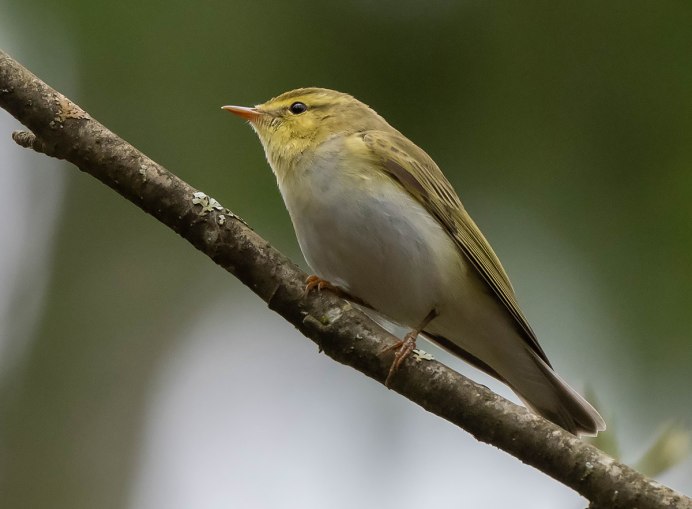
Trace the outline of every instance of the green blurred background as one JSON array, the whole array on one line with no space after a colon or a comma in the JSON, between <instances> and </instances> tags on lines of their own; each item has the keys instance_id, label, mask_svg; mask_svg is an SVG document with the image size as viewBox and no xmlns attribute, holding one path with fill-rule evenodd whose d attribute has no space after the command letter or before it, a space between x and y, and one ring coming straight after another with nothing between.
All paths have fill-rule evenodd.
<instances>
[{"instance_id":1,"label":"green blurred background","mask_svg":"<svg viewBox=\"0 0 692 509\"><path fill-rule=\"evenodd\" d=\"M692 6L685 1L547 2L290 1L123 2L0 0L0 45L50 85L65 93L113 131L247 220L263 236L302 264L292 229L258 141L247 126L218 109L222 104L256 104L293 87L322 86L348 92L370 105L432 155L445 172L506 265L525 311L558 370L577 387L591 386L606 419L622 444L625 460L635 458L665 419L692 419L692 311L692 64ZM316 355L315 349L272 315L255 296L172 233L96 181L65 164L21 151L8 140L17 123L1 112L0 172L6 198L0 214L4 239L0 292L0 506L29 508L214 507L342 507L319 479L343 475L351 506L414 507L410 493L395 495L399 476L423 476L421 483L442 507L459 507L477 495L487 502L486 482L506 487L513 507L579 507L581 502L569 490L473 441L371 382ZM449 459L440 478L413 453L403 463L398 447ZM691 493L692 467L688 460L661 480ZM201 412L194 431L179 425L194 412ZM207 429L216 416L235 427ZM296 427L295 434L276 435L288 422ZM349 447L333 450L325 445L336 439ZM179 389L189 375L195 389ZM510 484L513 476L521 476L523 489ZM266 491L283 495L273 505ZM290 496L300 484L304 498Z\"/></svg>"}]
</instances>

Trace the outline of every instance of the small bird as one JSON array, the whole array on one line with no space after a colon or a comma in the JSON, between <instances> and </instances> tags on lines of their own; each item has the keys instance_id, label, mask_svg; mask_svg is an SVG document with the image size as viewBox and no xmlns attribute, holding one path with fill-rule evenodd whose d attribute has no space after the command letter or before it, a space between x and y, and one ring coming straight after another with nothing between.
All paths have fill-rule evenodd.
<instances>
[{"instance_id":1,"label":"small bird","mask_svg":"<svg viewBox=\"0 0 692 509\"><path fill-rule=\"evenodd\" d=\"M255 107L226 106L222 108L247 120L259 137L289 213L305 260L315 274L306 280L306 290L330 288L412 330L393 347L394 359L386 383L390 382L402 362L415 347L416 338L420 334L479 369L507 384L531 409L573 434L593 435L605 429L605 422L595 409L556 374L520 308L507 274L492 248L465 209L450 183L429 155L386 122L375 110L347 94L323 88L303 88L289 91Z\"/></svg>"}]
</instances>

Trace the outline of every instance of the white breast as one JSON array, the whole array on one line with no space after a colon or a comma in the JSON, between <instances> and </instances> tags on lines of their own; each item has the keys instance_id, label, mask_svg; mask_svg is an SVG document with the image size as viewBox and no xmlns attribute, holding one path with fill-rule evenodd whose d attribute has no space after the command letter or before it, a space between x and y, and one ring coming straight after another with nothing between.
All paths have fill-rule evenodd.
<instances>
[{"instance_id":1,"label":"white breast","mask_svg":"<svg viewBox=\"0 0 692 509\"><path fill-rule=\"evenodd\" d=\"M437 221L396 182L386 175L348 165L335 147L297 170L278 183L293 222L301 249L308 263L317 275L343 288L402 325L416 326L434 308L455 300L468 274L468 269L456 246Z\"/></svg>"}]
</instances>

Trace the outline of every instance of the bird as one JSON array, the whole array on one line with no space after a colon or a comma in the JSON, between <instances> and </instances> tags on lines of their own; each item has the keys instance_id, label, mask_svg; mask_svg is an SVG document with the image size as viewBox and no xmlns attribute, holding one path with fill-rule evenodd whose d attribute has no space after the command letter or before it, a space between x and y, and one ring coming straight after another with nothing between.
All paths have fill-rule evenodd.
<instances>
[{"instance_id":1,"label":"bird","mask_svg":"<svg viewBox=\"0 0 692 509\"><path fill-rule=\"evenodd\" d=\"M367 105L348 94L324 88L310 87L288 91L254 107L225 106L221 108L247 120L258 136L291 219L301 251L314 274L306 280L306 290L330 288L410 330L392 349L395 354L385 383L389 386L400 366L415 347L419 335L509 386L531 410L575 435L595 435L607 426L597 411L556 373L519 305L506 271L444 174L430 156Z\"/></svg>"}]
</instances>

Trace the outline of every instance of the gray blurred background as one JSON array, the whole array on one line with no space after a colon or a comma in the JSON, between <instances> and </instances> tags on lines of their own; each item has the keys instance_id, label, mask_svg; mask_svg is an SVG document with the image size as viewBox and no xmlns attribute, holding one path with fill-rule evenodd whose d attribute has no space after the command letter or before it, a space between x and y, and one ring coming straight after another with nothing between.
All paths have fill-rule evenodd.
<instances>
[{"instance_id":1,"label":"gray blurred background","mask_svg":"<svg viewBox=\"0 0 692 509\"><path fill-rule=\"evenodd\" d=\"M385 1L189 2L0 1L0 46L115 132L241 216L278 248L303 263L286 213L258 141L247 125L218 109L222 104L255 104L298 86L322 86L349 92L370 105L432 155L445 172L506 265L524 309L557 370L578 389L590 387L628 462L639 456L664 421L692 419L692 271L689 252L692 246L692 5L681 1L554 2ZM0 114L0 350L0 506L10 508L379 508L448 507L579 508L586 503L565 487L418 408L360 374L328 360L249 291L182 240L93 179L70 166L14 146L8 135L20 126L2 110ZM660 479L681 491L692 493L692 463L688 459ZM510 398L508 390L433 348L420 346Z\"/></svg>"}]
</instances>

